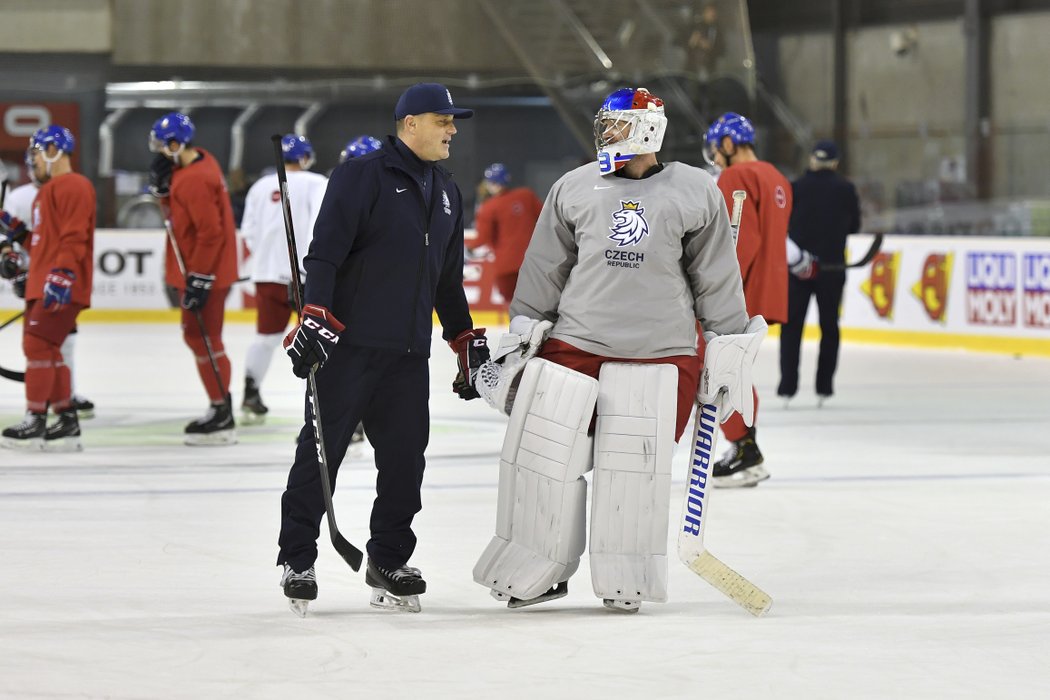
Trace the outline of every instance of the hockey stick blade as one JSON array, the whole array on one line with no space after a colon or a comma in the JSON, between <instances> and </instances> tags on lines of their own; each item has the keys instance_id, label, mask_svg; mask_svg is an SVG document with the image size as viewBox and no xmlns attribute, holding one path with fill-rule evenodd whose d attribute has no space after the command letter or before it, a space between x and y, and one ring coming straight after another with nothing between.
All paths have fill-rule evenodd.
<instances>
[{"instance_id":1,"label":"hockey stick blade","mask_svg":"<svg viewBox=\"0 0 1050 700\"><path fill-rule=\"evenodd\" d=\"M703 536L709 504L709 496L712 462L717 436L717 428L722 406L722 393L711 404L697 403L690 467L687 479L678 539L678 554L681 561L691 570L754 616L760 616L768 610L773 602L770 596L707 551L703 543Z\"/></svg>"},{"instance_id":2,"label":"hockey stick blade","mask_svg":"<svg viewBox=\"0 0 1050 700\"><path fill-rule=\"evenodd\" d=\"M688 564L688 568L754 616L759 617L766 613L772 605L771 597L734 570L722 562L706 550Z\"/></svg>"},{"instance_id":3,"label":"hockey stick blade","mask_svg":"<svg viewBox=\"0 0 1050 700\"><path fill-rule=\"evenodd\" d=\"M837 271L864 267L871 263L875 256L880 252L883 239L883 233L876 233L868 250L860 260L851 263L822 265L821 264L820 269L828 271Z\"/></svg>"},{"instance_id":4,"label":"hockey stick blade","mask_svg":"<svg viewBox=\"0 0 1050 700\"><path fill-rule=\"evenodd\" d=\"M0 367L0 377L18 382L24 382L25 378L25 373ZM2 330L13 324L24 316L24 311L18 313L1 324L0 325L0 330Z\"/></svg>"}]
</instances>

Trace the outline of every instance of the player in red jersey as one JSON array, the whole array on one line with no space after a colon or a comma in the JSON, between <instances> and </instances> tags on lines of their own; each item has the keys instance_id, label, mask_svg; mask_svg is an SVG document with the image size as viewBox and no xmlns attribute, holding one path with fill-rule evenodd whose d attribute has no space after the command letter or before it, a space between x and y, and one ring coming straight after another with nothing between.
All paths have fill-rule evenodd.
<instances>
[{"instance_id":1,"label":"player in red jersey","mask_svg":"<svg viewBox=\"0 0 1050 700\"><path fill-rule=\"evenodd\" d=\"M707 131L705 157L721 170L717 184L731 209L733 191L742 190L748 194L743 204L737 249L748 316L762 315L769 324L786 322L788 278L786 251L787 233L792 204L792 189L789 181L771 164L758 158L754 149L754 128L746 117L730 112L721 116ZM725 487L753 486L770 476L763 465L764 459L757 445L755 426L747 427L739 413L735 413L722 425L725 436L733 442L730 451L713 466L714 486ZM755 392L755 424L757 424L758 399ZM702 358L704 354L702 348L698 354Z\"/></svg>"},{"instance_id":2,"label":"player in red jersey","mask_svg":"<svg viewBox=\"0 0 1050 700\"><path fill-rule=\"evenodd\" d=\"M27 225L6 212L0 212L0 256L4 261L5 277L12 267L8 253L15 242L28 249L31 263L25 283L26 309L22 348L26 357L25 387L28 412L24 421L3 431L3 446L17 449L46 449L50 451L81 450L80 431L76 409L72 404L70 372L62 357L62 344L75 326L77 316L91 301L96 200L95 191L88 178L73 171L70 156L75 147L75 140L70 130L55 124L34 132L29 147L34 178L41 183L32 211L32 221ZM45 424L48 405L58 418L49 426Z\"/></svg>"}]
</instances>

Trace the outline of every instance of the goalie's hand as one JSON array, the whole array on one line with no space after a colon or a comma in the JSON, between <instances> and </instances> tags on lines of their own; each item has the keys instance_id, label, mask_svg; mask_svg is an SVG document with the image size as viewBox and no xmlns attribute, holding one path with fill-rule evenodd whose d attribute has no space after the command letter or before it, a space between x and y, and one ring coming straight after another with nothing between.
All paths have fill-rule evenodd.
<instances>
[{"instance_id":1,"label":"goalie's hand","mask_svg":"<svg viewBox=\"0 0 1050 700\"><path fill-rule=\"evenodd\" d=\"M308 377L311 369L320 369L329 357L329 350L338 343L339 335L345 328L327 308L311 304L304 307L301 322L284 338L283 345L293 364L292 370L297 377L304 378Z\"/></svg>"},{"instance_id":2,"label":"goalie's hand","mask_svg":"<svg viewBox=\"0 0 1050 700\"><path fill-rule=\"evenodd\" d=\"M452 385L453 391L458 394L461 399L470 400L481 397L476 388L476 381L479 370L483 363L489 360L490 354L484 328L467 330L460 333L449 344L457 356L458 373Z\"/></svg>"},{"instance_id":3,"label":"goalie's hand","mask_svg":"<svg viewBox=\"0 0 1050 700\"><path fill-rule=\"evenodd\" d=\"M734 411L740 413L747 427L753 425L755 408L753 391L752 368L760 345L769 330L763 316L757 315L750 319L743 333L735 334L717 335L711 332L705 332L704 337L707 344L704 360L704 366L697 399L704 404L712 404L721 392L725 392L721 422L725 421Z\"/></svg>"}]
</instances>

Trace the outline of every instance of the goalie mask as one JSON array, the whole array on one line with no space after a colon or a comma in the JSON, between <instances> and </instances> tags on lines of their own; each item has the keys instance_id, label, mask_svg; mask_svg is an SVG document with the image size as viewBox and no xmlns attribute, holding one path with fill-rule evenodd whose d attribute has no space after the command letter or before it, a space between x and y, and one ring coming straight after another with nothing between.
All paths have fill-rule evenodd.
<instances>
[{"instance_id":1,"label":"goalie mask","mask_svg":"<svg viewBox=\"0 0 1050 700\"><path fill-rule=\"evenodd\" d=\"M598 163L601 175L607 175L623 168L636 155L660 151L667 122L663 101L642 88L621 88L610 94L605 100L595 117L594 132Z\"/></svg>"}]
</instances>

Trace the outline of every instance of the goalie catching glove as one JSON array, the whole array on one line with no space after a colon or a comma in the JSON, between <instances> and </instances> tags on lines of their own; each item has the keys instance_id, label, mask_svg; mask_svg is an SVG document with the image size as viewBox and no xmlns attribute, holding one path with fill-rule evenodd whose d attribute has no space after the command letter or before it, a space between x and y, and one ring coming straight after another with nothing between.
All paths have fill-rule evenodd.
<instances>
[{"instance_id":1,"label":"goalie catching glove","mask_svg":"<svg viewBox=\"0 0 1050 700\"><path fill-rule=\"evenodd\" d=\"M520 315L512 319L507 333L501 337L492 360L484 363L479 370L476 380L476 389L483 399L491 406L506 415L510 414L516 395L517 388L526 363L536 355L552 330L553 325L550 321L533 319Z\"/></svg>"},{"instance_id":2,"label":"goalie catching glove","mask_svg":"<svg viewBox=\"0 0 1050 700\"><path fill-rule=\"evenodd\" d=\"M320 369L329 357L329 350L338 343L339 335L345 328L327 308L315 305L306 305L303 310L302 320L284 339L283 345L293 364L293 372L297 377L304 378L308 377L312 369Z\"/></svg>"},{"instance_id":3,"label":"goalie catching glove","mask_svg":"<svg viewBox=\"0 0 1050 700\"><path fill-rule=\"evenodd\" d=\"M448 343L457 356L458 373L453 383L453 391L458 394L461 399L472 400L480 396L476 388L476 382L479 371L483 364L489 361L490 355L484 328L465 330Z\"/></svg>"},{"instance_id":4,"label":"goalie catching glove","mask_svg":"<svg viewBox=\"0 0 1050 700\"><path fill-rule=\"evenodd\" d=\"M725 422L733 412L739 412L747 426L753 426L755 406L752 375L752 369L760 345L769 330L763 316L757 315L750 319L744 331L739 334L716 335L712 332L704 332L704 338L707 344L704 360L704 367L699 387L698 400L701 404L713 404L723 391L725 396L721 406L720 422Z\"/></svg>"}]
</instances>

